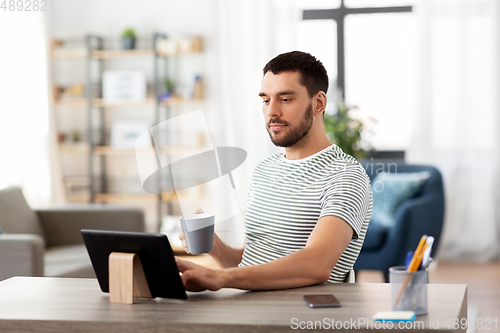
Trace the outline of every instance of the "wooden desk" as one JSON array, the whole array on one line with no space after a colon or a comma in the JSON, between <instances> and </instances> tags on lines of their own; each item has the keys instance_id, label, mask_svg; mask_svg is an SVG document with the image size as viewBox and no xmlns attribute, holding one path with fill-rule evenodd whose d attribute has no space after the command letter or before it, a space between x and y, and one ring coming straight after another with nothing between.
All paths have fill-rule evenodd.
<instances>
[{"instance_id":1,"label":"wooden desk","mask_svg":"<svg viewBox=\"0 0 500 333\"><path fill-rule=\"evenodd\" d=\"M108 301L108 294L102 294L95 279L79 279L14 277L0 283L0 332L162 332L166 331L177 332L297 332L301 321L307 326L307 321L347 322L355 332L383 332L387 330L359 324L359 317L372 322L371 317L378 311L390 309L390 284L326 284L280 291L250 292L228 289L217 292L190 293L187 301L169 299L141 300L132 305L113 304ZM467 285L442 285L430 284L428 288L429 314L417 317L417 321L423 322L423 327L408 330L412 332L453 332L444 326L447 321L452 324L454 318L466 318L467 300ZM303 299L303 294L334 293L342 304L342 308L309 309ZM440 329L430 329L430 324L439 322Z\"/></svg>"}]
</instances>

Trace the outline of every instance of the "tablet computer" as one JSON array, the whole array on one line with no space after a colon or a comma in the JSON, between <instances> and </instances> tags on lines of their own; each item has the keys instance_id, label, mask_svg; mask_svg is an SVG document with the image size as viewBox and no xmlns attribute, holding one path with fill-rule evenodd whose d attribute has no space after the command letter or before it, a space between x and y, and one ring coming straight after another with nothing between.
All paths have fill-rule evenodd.
<instances>
[{"instance_id":1,"label":"tablet computer","mask_svg":"<svg viewBox=\"0 0 500 333\"><path fill-rule=\"evenodd\" d=\"M187 295L179 273L171 246L166 235L157 233L94 230L82 229L81 232L102 292L109 292L109 272L108 257L113 252L136 253L139 257L143 267L146 279L153 297L157 297L183 299L187 299Z\"/></svg>"}]
</instances>

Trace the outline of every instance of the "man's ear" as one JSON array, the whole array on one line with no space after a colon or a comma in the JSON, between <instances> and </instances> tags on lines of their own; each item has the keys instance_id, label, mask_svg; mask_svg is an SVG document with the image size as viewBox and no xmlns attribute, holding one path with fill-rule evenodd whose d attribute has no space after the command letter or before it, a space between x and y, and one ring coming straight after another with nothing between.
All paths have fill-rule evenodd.
<instances>
[{"instance_id":1,"label":"man's ear","mask_svg":"<svg viewBox=\"0 0 500 333\"><path fill-rule=\"evenodd\" d=\"M324 112L322 111L325 111L327 104L327 99L326 94L322 91L318 91L313 98L313 110L315 114L319 114Z\"/></svg>"}]
</instances>

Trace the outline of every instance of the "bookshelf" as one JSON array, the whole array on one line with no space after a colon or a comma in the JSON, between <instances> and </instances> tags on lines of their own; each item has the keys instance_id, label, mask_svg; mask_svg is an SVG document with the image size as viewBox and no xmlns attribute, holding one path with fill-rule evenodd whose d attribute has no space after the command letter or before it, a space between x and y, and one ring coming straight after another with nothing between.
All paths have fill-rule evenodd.
<instances>
[{"instance_id":1,"label":"bookshelf","mask_svg":"<svg viewBox=\"0 0 500 333\"><path fill-rule=\"evenodd\" d=\"M71 68L78 68L84 72L84 82L76 82L68 87L62 86L54 78L53 89L53 104L57 118L65 118L78 117L79 131L78 135L67 129L63 130L58 126L59 153L62 165L64 160L74 161L79 167L86 166L85 171L75 174L63 167L61 180L66 191L66 202L109 203L139 203L156 204L155 229L159 230L161 220L165 213L170 213L177 198L169 194L148 194L141 190L137 175L130 176L113 170L114 165L126 164L130 166L135 156L134 147L123 148L114 147L110 140L111 124L113 119L120 118L119 113L126 109L128 117L132 112L142 119L147 114L152 126L175 115L176 108L188 106L201 107L204 100L198 95L187 98L175 93L161 100L155 97L165 92L167 78L175 81L168 69L170 60L201 53L201 38L193 37L189 48L183 47L176 49L161 47L169 41L164 34L154 34L151 40L141 44L150 46L131 50L123 50L106 46L107 38L89 35L77 42L68 43L64 40L53 40L51 53L53 64L57 62L71 62ZM125 70L132 69L139 63L152 70L152 78L148 78L147 96L139 100L107 100L102 96L103 74L107 67L116 68L115 63L119 63ZM162 147L160 152L165 155L183 152L197 153L203 144L203 138L199 137L193 146L172 147L167 145ZM132 191L120 190L121 187L135 189ZM126 61L135 62L129 68ZM52 77L58 77L56 72Z\"/></svg>"}]
</instances>

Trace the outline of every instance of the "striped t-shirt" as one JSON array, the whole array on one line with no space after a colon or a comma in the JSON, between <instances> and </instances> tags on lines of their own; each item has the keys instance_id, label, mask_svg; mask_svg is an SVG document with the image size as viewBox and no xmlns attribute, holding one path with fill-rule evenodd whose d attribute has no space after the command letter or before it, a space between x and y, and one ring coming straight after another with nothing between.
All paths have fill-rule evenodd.
<instances>
[{"instance_id":1,"label":"striped t-shirt","mask_svg":"<svg viewBox=\"0 0 500 333\"><path fill-rule=\"evenodd\" d=\"M305 248L308 238L320 217L330 215L340 217L353 228L353 237L330 274L329 282L343 282L347 272L351 270L357 258L364 240L371 214L372 202L370 180L361 164L351 156L346 154L336 145L332 145L317 153L300 160L287 160L283 153L276 154L260 163L254 171L250 184L245 224L247 241L240 266L246 266L266 263L287 255L295 251ZM331 235L333 242L336 235Z\"/></svg>"}]
</instances>

